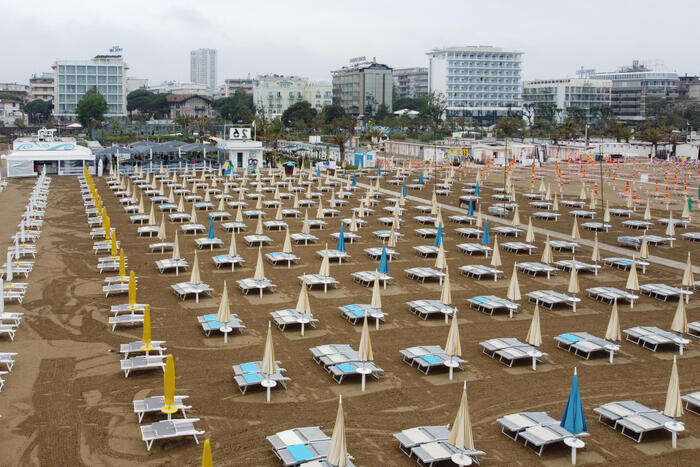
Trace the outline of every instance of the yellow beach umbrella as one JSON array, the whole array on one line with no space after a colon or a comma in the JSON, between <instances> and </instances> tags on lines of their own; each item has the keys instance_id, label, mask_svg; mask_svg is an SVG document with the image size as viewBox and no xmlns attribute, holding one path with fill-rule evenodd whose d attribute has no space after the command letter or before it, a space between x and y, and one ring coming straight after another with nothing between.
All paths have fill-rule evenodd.
<instances>
[{"instance_id":1,"label":"yellow beach umbrella","mask_svg":"<svg viewBox=\"0 0 700 467\"><path fill-rule=\"evenodd\" d=\"M148 352L154 349L151 338L151 323L150 306L145 304L144 315L143 327L142 336L142 343L141 350L147 352Z\"/></svg>"},{"instance_id":2,"label":"yellow beach umbrella","mask_svg":"<svg viewBox=\"0 0 700 467\"><path fill-rule=\"evenodd\" d=\"M110 252L112 257L116 258L118 253L117 246L116 233L111 236L111 247Z\"/></svg>"},{"instance_id":3,"label":"yellow beach umbrella","mask_svg":"<svg viewBox=\"0 0 700 467\"><path fill-rule=\"evenodd\" d=\"M175 377L174 362L172 354L168 354L166 360L165 370L163 379L164 383L164 404L161 408L161 412L168 415L169 420L174 412L175 414L178 410L175 404L174 396L175 392Z\"/></svg>"},{"instance_id":4,"label":"yellow beach umbrella","mask_svg":"<svg viewBox=\"0 0 700 467\"><path fill-rule=\"evenodd\" d=\"M128 292L129 308L133 310L136 304L136 289L135 274L133 270L129 272Z\"/></svg>"},{"instance_id":5,"label":"yellow beach umbrella","mask_svg":"<svg viewBox=\"0 0 700 467\"><path fill-rule=\"evenodd\" d=\"M329 451L326 459L329 464L336 467L345 467L348 463L348 457L345 430L344 417L342 402L342 395L340 395L338 408L330 445Z\"/></svg>"},{"instance_id":6,"label":"yellow beach umbrella","mask_svg":"<svg viewBox=\"0 0 700 467\"><path fill-rule=\"evenodd\" d=\"M466 387L466 382L464 382L460 406L457 413L448 439L448 443L460 450L474 450L474 446L473 435L469 411ZM469 462L465 462L461 465L470 465L471 458ZM457 455L469 457L461 453Z\"/></svg>"}]
</instances>

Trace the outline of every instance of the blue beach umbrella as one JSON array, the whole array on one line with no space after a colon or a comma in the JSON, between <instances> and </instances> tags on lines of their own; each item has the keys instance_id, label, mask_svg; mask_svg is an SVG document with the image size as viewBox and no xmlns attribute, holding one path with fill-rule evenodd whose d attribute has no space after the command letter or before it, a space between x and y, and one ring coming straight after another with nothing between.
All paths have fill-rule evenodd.
<instances>
[{"instance_id":1,"label":"blue beach umbrella","mask_svg":"<svg viewBox=\"0 0 700 467\"><path fill-rule=\"evenodd\" d=\"M579 389L577 373L575 369L574 372L571 389L565 410L562 416L560 426L575 435L583 432L587 432L587 426L584 413Z\"/></svg>"},{"instance_id":2,"label":"blue beach umbrella","mask_svg":"<svg viewBox=\"0 0 700 467\"><path fill-rule=\"evenodd\" d=\"M475 195L480 195L480 187L479 182L476 182L475 189Z\"/></svg>"},{"instance_id":3,"label":"blue beach umbrella","mask_svg":"<svg viewBox=\"0 0 700 467\"><path fill-rule=\"evenodd\" d=\"M376 171L377 176L381 176L381 170L380 165L377 165L377 173Z\"/></svg>"},{"instance_id":4,"label":"blue beach umbrella","mask_svg":"<svg viewBox=\"0 0 700 467\"><path fill-rule=\"evenodd\" d=\"M443 240L443 229L442 224L441 222L438 226L437 234L436 235L434 244L435 246L439 246Z\"/></svg>"},{"instance_id":5,"label":"blue beach umbrella","mask_svg":"<svg viewBox=\"0 0 700 467\"><path fill-rule=\"evenodd\" d=\"M402 193L405 198L407 196L406 185L405 187L405 183L406 182L402 183Z\"/></svg>"},{"instance_id":6,"label":"blue beach umbrella","mask_svg":"<svg viewBox=\"0 0 700 467\"><path fill-rule=\"evenodd\" d=\"M343 229L343 225L341 224L340 232L338 238L337 245L336 249L339 251L344 252L346 251L345 242L345 238Z\"/></svg>"},{"instance_id":7,"label":"blue beach umbrella","mask_svg":"<svg viewBox=\"0 0 700 467\"><path fill-rule=\"evenodd\" d=\"M473 205L473 200L471 199L469 199L468 216L473 216L474 212Z\"/></svg>"},{"instance_id":8,"label":"blue beach umbrella","mask_svg":"<svg viewBox=\"0 0 700 467\"><path fill-rule=\"evenodd\" d=\"M385 244L383 242L382 247L382 252L379 265L378 272L385 274L388 274L389 270L388 265L388 261Z\"/></svg>"},{"instance_id":9,"label":"blue beach umbrella","mask_svg":"<svg viewBox=\"0 0 700 467\"><path fill-rule=\"evenodd\" d=\"M353 173L352 184L354 187L357 184L356 175L357 174Z\"/></svg>"},{"instance_id":10,"label":"blue beach umbrella","mask_svg":"<svg viewBox=\"0 0 700 467\"><path fill-rule=\"evenodd\" d=\"M424 184L424 182L423 173L421 172L420 171L418 183L420 184Z\"/></svg>"},{"instance_id":11,"label":"blue beach umbrella","mask_svg":"<svg viewBox=\"0 0 700 467\"><path fill-rule=\"evenodd\" d=\"M482 237L482 244L487 245L490 243L489 231L488 226L488 222L485 218L484 223L484 227Z\"/></svg>"},{"instance_id":12,"label":"blue beach umbrella","mask_svg":"<svg viewBox=\"0 0 700 467\"><path fill-rule=\"evenodd\" d=\"M320 164L317 164L317 172L316 174L319 178L320 176Z\"/></svg>"},{"instance_id":13,"label":"blue beach umbrella","mask_svg":"<svg viewBox=\"0 0 700 467\"><path fill-rule=\"evenodd\" d=\"M214 222L212 217L210 217L210 221L209 225L208 236L209 239L213 239L215 238L214 227Z\"/></svg>"}]
</instances>

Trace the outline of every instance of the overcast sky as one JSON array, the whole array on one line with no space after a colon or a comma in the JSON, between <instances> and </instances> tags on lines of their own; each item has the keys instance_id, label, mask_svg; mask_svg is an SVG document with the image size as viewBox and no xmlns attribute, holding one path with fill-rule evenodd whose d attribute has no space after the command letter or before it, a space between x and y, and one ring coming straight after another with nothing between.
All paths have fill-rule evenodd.
<instances>
[{"instance_id":1,"label":"overcast sky","mask_svg":"<svg viewBox=\"0 0 700 467\"><path fill-rule=\"evenodd\" d=\"M86 59L119 44L130 68L129 76L148 78L153 85L167 79L189 81L189 51L196 48L216 48L219 56L218 80L262 73L294 74L318 80L330 80L330 71L347 63L349 58L363 55L394 67L426 66L426 51L436 46L490 45L523 51L523 79L571 77L580 66L608 71L637 59L663 62L666 69L683 74L700 74L700 4L695 0L592 0L573 2L562 0L493 0L353 1L349 2L290 0L235 1L202 0L197 2L176 0L62 1L0 0L2 40L0 47L0 82L26 82L32 73L48 71L54 59Z\"/></svg>"}]
</instances>

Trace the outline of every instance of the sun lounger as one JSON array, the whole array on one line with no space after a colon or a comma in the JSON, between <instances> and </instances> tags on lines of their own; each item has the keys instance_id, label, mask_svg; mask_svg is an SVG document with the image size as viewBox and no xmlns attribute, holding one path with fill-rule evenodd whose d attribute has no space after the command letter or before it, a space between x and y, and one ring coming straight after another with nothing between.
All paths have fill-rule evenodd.
<instances>
[{"instance_id":1,"label":"sun lounger","mask_svg":"<svg viewBox=\"0 0 700 467\"><path fill-rule=\"evenodd\" d=\"M680 288L658 283L650 284L640 285L640 292L645 293L651 297L666 301L670 298L682 299L684 295L693 295L693 292L688 290L684 290Z\"/></svg>"},{"instance_id":2,"label":"sun lounger","mask_svg":"<svg viewBox=\"0 0 700 467\"><path fill-rule=\"evenodd\" d=\"M626 220L620 224L628 228L637 230L642 229L647 230L654 226L652 222L640 220Z\"/></svg>"},{"instance_id":3,"label":"sun lounger","mask_svg":"<svg viewBox=\"0 0 700 467\"><path fill-rule=\"evenodd\" d=\"M221 227L228 232L230 232L234 231L238 233L247 229L247 227L244 223L240 222L226 222L221 224Z\"/></svg>"},{"instance_id":4,"label":"sun lounger","mask_svg":"<svg viewBox=\"0 0 700 467\"><path fill-rule=\"evenodd\" d=\"M347 252L334 249L330 249L326 251L328 252L328 257L329 261L337 261L341 264L344 260L347 261L351 256ZM326 250L319 250L315 253L321 258L323 258Z\"/></svg>"},{"instance_id":5,"label":"sun lounger","mask_svg":"<svg viewBox=\"0 0 700 467\"><path fill-rule=\"evenodd\" d=\"M260 370L261 366L261 362L251 362L233 366L234 372L234 380L237 384L242 394L244 394L252 387L262 387L261 382L269 375L264 375ZM290 378L283 376L284 369L278 367L276 372L268 376L271 380L276 382L286 390L287 389L286 382L291 380Z\"/></svg>"},{"instance_id":6,"label":"sun lounger","mask_svg":"<svg viewBox=\"0 0 700 467\"><path fill-rule=\"evenodd\" d=\"M448 368L445 363L448 362L453 362L457 364L456 369L464 370L462 364L467 362L459 357L448 356L440 346L418 346L399 350L404 362L413 367L414 363L418 370L427 375L431 368L441 367Z\"/></svg>"},{"instance_id":7,"label":"sun lounger","mask_svg":"<svg viewBox=\"0 0 700 467\"><path fill-rule=\"evenodd\" d=\"M558 425L559 421L551 417L545 412L519 412L521 413L511 414L497 419L497 423L501 425L503 434L513 440L517 440L518 436L527 428L535 426Z\"/></svg>"},{"instance_id":8,"label":"sun lounger","mask_svg":"<svg viewBox=\"0 0 700 467\"><path fill-rule=\"evenodd\" d=\"M379 380L380 375L384 370L378 367L372 362L346 362L344 363L340 363L328 366L327 370L335 381L340 384L347 378L352 376L359 375L358 369L362 368L372 370L369 374L377 380Z\"/></svg>"},{"instance_id":9,"label":"sun lounger","mask_svg":"<svg viewBox=\"0 0 700 467\"><path fill-rule=\"evenodd\" d=\"M545 447L549 445L561 443L567 438L575 437L575 435L564 428L557 424L550 424L548 425L539 425L527 428L519 434L519 438L524 440L525 446L529 446L534 449L538 456L541 456ZM578 436L584 436L581 432Z\"/></svg>"},{"instance_id":10,"label":"sun lounger","mask_svg":"<svg viewBox=\"0 0 700 467\"><path fill-rule=\"evenodd\" d=\"M463 266L459 266L459 270L461 274L481 280L484 277L497 277L503 275L503 271L497 269L489 266L479 265L467 265Z\"/></svg>"},{"instance_id":11,"label":"sun lounger","mask_svg":"<svg viewBox=\"0 0 700 467\"><path fill-rule=\"evenodd\" d=\"M506 311L512 316L513 313L518 311L519 305L516 303L509 300L500 298L493 295L489 295L485 296L478 296L468 299L471 307L476 309L491 316L497 311Z\"/></svg>"},{"instance_id":12,"label":"sun lounger","mask_svg":"<svg viewBox=\"0 0 700 467\"><path fill-rule=\"evenodd\" d=\"M298 233L290 234L290 238L294 243L298 244L303 243L307 246L309 242L314 243L319 239L317 237L311 234Z\"/></svg>"},{"instance_id":13,"label":"sun lounger","mask_svg":"<svg viewBox=\"0 0 700 467\"><path fill-rule=\"evenodd\" d=\"M343 317L348 320L351 324L356 325L363 320L365 316L369 318L378 319L383 322L387 314L380 309L376 309L367 304L351 304L338 307Z\"/></svg>"},{"instance_id":14,"label":"sun lounger","mask_svg":"<svg viewBox=\"0 0 700 467\"><path fill-rule=\"evenodd\" d=\"M493 249L487 245L483 245L482 243L462 243L457 245L458 250L466 254L472 255L475 253L483 254L486 258Z\"/></svg>"},{"instance_id":15,"label":"sun lounger","mask_svg":"<svg viewBox=\"0 0 700 467\"><path fill-rule=\"evenodd\" d=\"M247 279L236 280L237 284L243 293L247 295L252 291L257 291L261 297L266 289L270 291L270 292L274 292L276 285L272 283L269 279L264 279L260 280L252 278L245 278Z\"/></svg>"},{"instance_id":16,"label":"sun lounger","mask_svg":"<svg viewBox=\"0 0 700 467\"><path fill-rule=\"evenodd\" d=\"M321 427L306 427L302 428L297 428L280 432L266 438L271 445L276 456L282 461L285 466L296 466L316 460L321 460L326 458L330 449L330 439L321 429Z\"/></svg>"},{"instance_id":17,"label":"sun lounger","mask_svg":"<svg viewBox=\"0 0 700 467\"><path fill-rule=\"evenodd\" d=\"M211 251L215 248L221 248L223 245L223 240L216 238L212 238L204 237L195 239L195 243L198 248L201 249L209 248Z\"/></svg>"},{"instance_id":18,"label":"sun lounger","mask_svg":"<svg viewBox=\"0 0 700 467\"><path fill-rule=\"evenodd\" d=\"M330 286L334 288L338 287L339 283L336 279L330 276L325 276L318 274L304 274L297 277L303 283L311 290L314 286L321 286L324 288L324 292L327 292L328 287Z\"/></svg>"},{"instance_id":19,"label":"sun lounger","mask_svg":"<svg viewBox=\"0 0 700 467\"><path fill-rule=\"evenodd\" d=\"M346 344L327 344L316 347L313 347L309 349L315 362L320 365L327 366L338 361L348 361L357 359L357 351L353 350L351 346ZM344 356L340 359L333 356Z\"/></svg>"},{"instance_id":20,"label":"sun lounger","mask_svg":"<svg viewBox=\"0 0 700 467\"><path fill-rule=\"evenodd\" d=\"M531 303L538 303L542 306L552 310L555 306L564 305L572 306L575 312L576 307L576 303L582 300L574 296L570 296L551 290L539 290L526 293L526 295Z\"/></svg>"},{"instance_id":21,"label":"sun lounger","mask_svg":"<svg viewBox=\"0 0 700 467\"><path fill-rule=\"evenodd\" d=\"M534 245L529 243L521 242L506 242L501 245L505 250L516 253L525 253L530 255L538 248Z\"/></svg>"},{"instance_id":22,"label":"sun lounger","mask_svg":"<svg viewBox=\"0 0 700 467\"><path fill-rule=\"evenodd\" d=\"M611 352L614 354L619 350L619 346L615 345L610 342L585 332L572 332L558 335L554 337L558 348L565 350L587 360L595 353L603 353L607 355Z\"/></svg>"},{"instance_id":23,"label":"sun lounger","mask_svg":"<svg viewBox=\"0 0 700 467\"><path fill-rule=\"evenodd\" d=\"M285 309L272 312L270 314L274 322L280 330L284 331L287 326L292 326L301 325L303 321L305 325L310 325L315 328L319 320L310 315L306 315L299 312L295 309Z\"/></svg>"},{"instance_id":24,"label":"sun lounger","mask_svg":"<svg viewBox=\"0 0 700 467\"><path fill-rule=\"evenodd\" d=\"M628 258L618 257L611 257L603 259L604 264L613 267L623 270L628 270L632 265L632 260ZM635 267L640 268L643 275L646 271L646 267L650 265L650 263L640 259L638 257L635 261Z\"/></svg>"},{"instance_id":25,"label":"sun lounger","mask_svg":"<svg viewBox=\"0 0 700 467\"><path fill-rule=\"evenodd\" d=\"M193 235L198 233L202 233L206 230L205 229L204 225L197 223L188 223L180 226L181 231L186 235Z\"/></svg>"},{"instance_id":26,"label":"sun lounger","mask_svg":"<svg viewBox=\"0 0 700 467\"><path fill-rule=\"evenodd\" d=\"M142 350L143 342L139 340L140 341L134 341L120 345L120 353L124 354L124 358L128 358L130 354L139 354L147 352ZM161 356L166 349L163 345L167 342L165 341L151 341L150 345L154 348L148 352L154 352Z\"/></svg>"},{"instance_id":27,"label":"sun lounger","mask_svg":"<svg viewBox=\"0 0 700 467\"><path fill-rule=\"evenodd\" d=\"M139 371L151 370L155 368L160 368L164 373L165 369L165 360L166 356L160 355L150 355L148 356L137 356L120 360L121 371L124 371L126 377L128 378L130 372Z\"/></svg>"},{"instance_id":28,"label":"sun lounger","mask_svg":"<svg viewBox=\"0 0 700 467\"><path fill-rule=\"evenodd\" d=\"M618 236L617 240L619 244L632 247L636 249L639 249L643 240L643 236ZM663 237L655 235L647 235L646 238L648 244L652 246L656 246L668 244L672 247L675 240L675 238L671 237Z\"/></svg>"},{"instance_id":29,"label":"sun lounger","mask_svg":"<svg viewBox=\"0 0 700 467\"><path fill-rule=\"evenodd\" d=\"M424 283L428 279L433 280L438 279L441 284L442 282L442 278L447 275L443 272L432 268L426 267L417 267L415 268L411 268L404 270L408 278L412 279L417 280Z\"/></svg>"},{"instance_id":30,"label":"sun lounger","mask_svg":"<svg viewBox=\"0 0 700 467\"><path fill-rule=\"evenodd\" d=\"M207 314L197 318L206 336L210 336L213 331L220 331L224 324L217 320L217 314ZM231 331L239 331L241 334L246 327L236 315L232 315L231 319L225 325L225 327L231 328Z\"/></svg>"},{"instance_id":31,"label":"sun lounger","mask_svg":"<svg viewBox=\"0 0 700 467\"><path fill-rule=\"evenodd\" d=\"M392 435L398 441L400 450L408 456L412 457L411 449L424 444L437 441L448 441L450 433L449 425L441 426L424 426L402 430L401 432Z\"/></svg>"},{"instance_id":32,"label":"sun lounger","mask_svg":"<svg viewBox=\"0 0 700 467\"><path fill-rule=\"evenodd\" d=\"M455 229L455 233L459 234L460 236L469 237L481 238L483 231L478 229L469 227L470 228L459 228Z\"/></svg>"},{"instance_id":33,"label":"sun lounger","mask_svg":"<svg viewBox=\"0 0 700 467\"><path fill-rule=\"evenodd\" d=\"M267 261L274 265L277 265L287 263L288 267L293 263L296 264L301 259L292 253L275 252L264 254Z\"/></svg>"},{"instance_id":34,"label":"sun lounger","mask_svg":"<svg viewBox=\"0 0 700 467\"><path fill-rule=\"evenodd\" d=\"M531 361L533 357L531 353L537 352L537 362L542 361L541 357L548 355L540 351L534 346L521 342L516 338L497 338L484 341L479 344L482 348L482 352L490 357L499 361L508 367L512 367L514 363L524 360Z\"/></svg>"},{"instance_id":35,"label":"sun lounger","mask_svg":"<svg viewBox=\"0 0 700 467\"><path fill-rule=\"evenodd\" d=\"M617 420L618 421L624 417L637 414L654 412L655 410L648 407L635 401L618 401L604 404L593 409L594 413L599 414L599 422L600 422L616 429Z\"/></svg>"},{"instance_id":36,"label":"sun lounger","mask_svg":"<svg viewBox=\"0 0 700 467\"><path fill-rule=\"evenodd\" d=\"M571 260L562 260L554 262L555 265L560 268L569 271L574 267L576 268L577 272L586 271L593 272L596 276L601 266L593 264L586 263L578 260L573 259Z\"/></svg>"},{"instance_id":37,"label":"sun lounger","mask_svg":"<svg viewBox=\"0 0 700 467\"><path fill-rule=\"evenodd\" d=\"M697 242L700 241L700 232L691 232L687 233L683 233L681 236L682 238L693 242Z\"/></svg>"},{"instance_id":38,"label":"sun lounger","mask_svg":"<svg viewBox=\"0 0 700 467\"><path fill-rule=\"evenodd\" d=\"M185 300L189 295L195 295L196 301L198 302L200 294L204 294L211 295L213 289L209 285L204 283L194 284L190 282L182 282L177 284L171 285L171 289L181 300Z\"/></svg>"},{"instance_id":39,"label":"sun lounger","mask_svg":"<svg viewBox=\"0 0 700 467\"><path fill-rule=\"evenodd\" d=\"M700 321L696 321L688 324L688 329L689 329L688 333L694 337L700 338Z\"/></svg>"},{"instance_id":40,"label":"sun lounger","mask_svg":"<svg viewBox=\"0 0 700 467\"><path fill-rule=\"evenodd\" d=\"M122 325L142 325L144 320L144 315L139 313L135 313L131 312L133 313L121 314L109 317L108 321L108 325L110 326L112 331L115 331L116 327Z\"/></svg>"},{"instance_id":41,"label":"sun lounger","mask_svg":"<svg viewBox=\"0 0 700 467\"><path fill-rule=\"evenodd\" d=\"M569 215L573 216L577 218L591 218L591 219L595 217L595 211L585 210L573 210L569 212Z\"/></svg>"},{"instance_id":42,"label":"sun lounger","mask_svg":"<svg viewBox=\"0 0 700 467\"><path fill-rule=\"evenodd\" d=\"M325 229L327 226L327 222L320 219L309 219L307 223L310 230L311 229L320 229L318 230Z\"/></svg>"},{"instance_id":43,"label":"sun lounger","mask_svg":"<svg viewBox=\"0 0 700 467\"><path fill-rule=\"evenodd\" d=\"M438 300L414 300L406 303L408 306L410 311L425 321L430 317L437 316L443 318L447 316L452 316L457 310L457 308L442 303Z\"/></svg>"},{"instance_id":44,"label":"sun lounger","mask_svg":"<svg viewBox=\"0 0 700 467\"><path fill-rule=\"evenodd\" d=\"M473 224L476 222L476 218L474 216L460 215L454 215L447 218L452 222L462 224Z\"/></svg>"},{"instance_id":45,"label":"sun lounger","mask_svg":"<svg viewBox=\"0 0 700 467\"><path fill-rule=\"evenodd\" d=\"M549 240L549 244L554 250L559 251L570 251L574 254L578 246L578 243L576 242L557 240Z\"/></svg>"},{"instance_id":46,"label":"sun lounger","mask_svg":"<svg viewBox=\"0 0 700 467\"><path fill-rule=\"evenodd\" d=\"M372 234L377 238L383 240L387 240L390 238L391 232L390 230L376 230L378 231L373 231ZM404 235L400 233L395 231L394 234L397 241L401 240L402 239Z\"/></svg>"},{"instance_id":47,"label":"sun lounger","mask_svg":"<svg viewBox=\"0 0 700 467\"><path fill-rule=\"evenodd\" d=\"M517 237L523 230L515 227L505 226L497 226L492 229L493 232L499 235L508 236L512 236ZM516 241L512 243L517 243Z\"/></svg>"},{"instance_id":48,"label":"sun lounger","mask_svg":"<svg viewBox=\"0 0 700 467\"><path fill-rule=\"evenodd\" d=\"M194 427L194 423L199 422L198 418L192 419L176 419L160 421L149 425L145 425L141 426L142 439L146 444L148 452L150 450L154 441L159 440L187 436L193 436L197 445L199 444L197 436L204 434L204 431L199 431Z\"/></svg>"},{"instance_id":49,"label":"sun lounger","mask_svg":"<svg viewBox=\"0 0 700 467\"><path fill-rule=\"evenodd\" d=\"M351 243L351 244L360 240L361 236L355 233L351 232L344 232L344 237L345 241ZM339 232L329 234L331 235L329 236L335 240L339 240L338 239L340 235Z\"/></svg>"},{"instance_id":50,"label":"sun lounger","mask_svg":"<svg viewBox=\"0 0 700 467\"><path fill-rule=\"evenodd\" d=\"M7 372L11 372L13 368L15 361L14 359L18 354L14 352L0 352L0 364L5 365Z\"/></svg>"},{"instance_id":51,"label":"sun lounger","mask_svg":"<svg viewBox=\"0 0 700 467\"><path fill-rule=\"evenodd\" d=\"M685 409L695 414L700 415L700 390L695 392L691 393L681 397L681 398L685 403Z\"/></svg>"},{"instance_id":52,"label":"sun lounger","mask_svg":"<svg viewBox=\"0 0 700 467\"><path fill-rule=\"evenodd\" d=\"M626 340L642 346L644 348L656 352L659 346L677 346L681 348L686 346L691 342L673 333L651 326L638 326L622 330L626 336Z\"/></svg>"},{"instance_id":53,"label":"sun lounger","mask_svg":"<svg viewBox=\"0 0 700 467\"><path fill-rule=\"evenodd\" d=\"M382 247L371 247L373 248L368 248L363 251L370 257L375 260L380 260L382 253ZM392 248L386 247L386 253L387 257L390 261L394 259L399 256L398 252Z\"/></svg>"},{"instance_id":54,"label":"sun lounger","mask_svg":"<svg viewBox=\"0 0 700 467\"><path fill-rule=\"evenodd\" d=\"M5 334L6 334L10 337L11 341L14 341L14 338L17 330L17 326L13 324L0 324L0 335Z\"/></svg>"},{"instance_id":55,"label":"sun lounger","mask_svg":"<svg viewBox=\"0 0 700 467\"><path fill-rule=\"evenodd\" d=\"M635 300L639 298L639 296L613 287L594 287L592 288L586 289L590 296L602 301L604 301L611 305L616 301L620 302L625 301L630 301L632 308Z\"/></svg>"},{"instance_id":56,"label":"sun lounger","mask_svg":"<svg viewBox=\"0 0 700 467\"><path fill-rule=\"evenodd\" d=\"M414 219L417 223L425 225L434 225L436 220L436 217L432 216L415 216ZM428 210L431 210L432 208L430 205Z\"/></svg>"},{"instance_id":57,"label":"sun lounger","mask_svg":"<svg viewBox=\"0 0 700 467\"><path fill-rule=\"evenodd\" d=\"M645 409L649 409L643 411L631 410L619 403L606 404L593 410L598 413L602 422L614 429L619 429L622 434L639 443L642 439L644 434L660 430L668 430L664 424L675 421L673 418L669 417L658 411L639 405ZM614 417L607 417L611 411Z\"/></svg>"},{"instance_id":58,"label":"sun lounger","mask_svg":"<svg viewBox=\"0 0 700 467\"><path fill-rule=\"evenodd\" d=\"M393 277L383 273L379 273L378 271L359 271L352 274L353 280L358 283L362 285L367 287L372 286L376 276L382 286L386 287L387 283L391 283L393 281Z\"/></svg>"},{"instance_id":59,"label":"sun lounger","mask_svg":"<svg viewBox=\"0 0 700 467\"><path fill-rule=\"evenodd\" d=\"M435 256L438 254L439 248L433 245L420 245L418 246L414 246L413 249L418 255L425 257Z\"/></svg>"},{"instance_id":60,"label":"sun lounger","mask_svg":"<svg viewBox=\"0 0 700 467\"><path fill-rule=\"evenodd\" d=\"M187 270L189 266L186 260L181 258L175 259L169 258L166 259L155 261L155 263L160 273L162 274L169 271L174 269L178 275L180 269Z\"/></svg>"},{"instance_id":61,"label":"sun lounger","mask_svg":"<svg viewBox=\"0 0 700 467\"><path fill-rule=\"evenodd\" d=\"M137 231L138 236L143 237L152 237L157 235L159 231L159 226L153 225L146 225L148 226L143 226L138 228Z\"/></svg>"},{"instance_id":62,"label":"sun lounger","mask_svg":"<svg viewBox=\"0 0 700 467\"><path fill-rule=\"evenodd\" d=\"M18 326L21 322L22 316L23 318L23 313L15 312L0 312L0 325L4 324L8 324L7 321L10 321L12 325Z\"/></svg>"},{"instance_id":63,"label":"sun lounger","mask_svg":"<svg viewBox=\"0 0 700 467\"><path fill-rule=\"evenodd\" d=\"M250 235L244 236L244 240L246 244L250 247L258 247L268 245L272 243L272 239L265 235L259 235L253 234L255 235Z\"/></svg>"},{"instance_id":64,"label":"sun lounger","mask_svg":"<svg viewBox=\"0 0 700 467\"><path fill-rule=\"evenodd\" d=\"M498 217L506 217L509 213L508 209L505 208L501 206L491 206L487 209L489 213Z\"/></svg>"},{"instance_id":65,"label":"sun lounger","mask_svg":"<svg viewBox=\"0 0 700 467\"><path fill-rule=\"evenodd\" d=\"M145 415L151 413L162 414L161 409L165 404L164 400L165 400L164 396L152 396L141 400L133 400L133 406L134 412L138 417L138 422L141 423ZM184 404L184 400L188 398L188 396L176 395L174 397L174 404L186 420L187 416L186 411L192 408Z\"/></svg>"},{"instance_id":66,"label":"sun lounger","mask_svg":"<svg viewBox=\"0 0 700 467\"><path fill-rule=\"evenodd\" d=\"M661 218L660 217L659 222L665 226L666 226L670 223L673 223L675 228L676 227L687 228L690 222L688 219L675 219Z\"/></svg>"},{"instance_id":67,"label":"sun lounger","mask_svg":"<svg viewBox=\"0 0 700 467\"><path fill-rule=\"evenodd\" d=\"M520 263L516 263L515 265L517 269L526 274L532 275L534 277L540 274L546 274L548 280L550 278L552 273L556 273L558 269L554 267L547 264L536 262L522 262Z\"/></svg>"}]
</instances>

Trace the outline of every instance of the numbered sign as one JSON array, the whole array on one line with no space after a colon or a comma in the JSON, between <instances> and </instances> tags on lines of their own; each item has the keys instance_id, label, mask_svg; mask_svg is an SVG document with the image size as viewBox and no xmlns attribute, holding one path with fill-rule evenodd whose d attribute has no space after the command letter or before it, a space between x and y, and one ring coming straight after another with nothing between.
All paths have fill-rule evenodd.
<instances>
[{"instance_id":1,"label":"numbered sign","mask_svg":"<svg viewBox=\"0 0 700 467\"><path fill-rule=\"evenodd\" d=\"M247 140L251 139L251 129L249 128L234 127L229 129L229 139L234 140Z\"/></svg>"}]
</instances>

